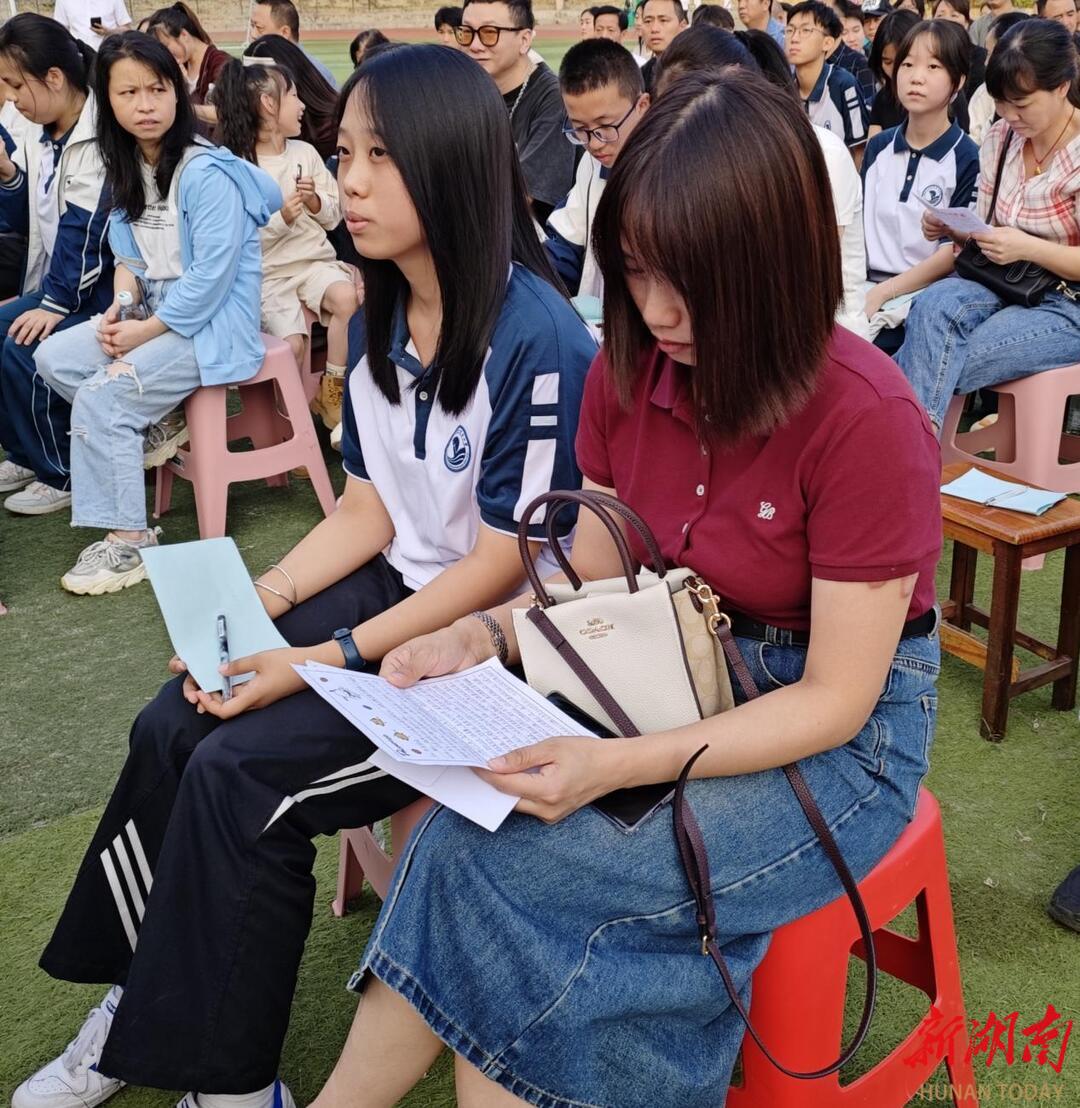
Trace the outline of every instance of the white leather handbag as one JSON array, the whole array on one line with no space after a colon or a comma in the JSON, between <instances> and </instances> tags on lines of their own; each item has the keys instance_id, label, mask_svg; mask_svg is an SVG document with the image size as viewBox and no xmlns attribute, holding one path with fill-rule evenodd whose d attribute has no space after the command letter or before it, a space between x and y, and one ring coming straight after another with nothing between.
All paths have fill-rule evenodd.
<instances>
[{"instance_id":1,"label":"white leather handbag","mask_svg":"<svg viewBox=\"0 0 1080 1108\"><path fill-rule=\"evenodd\" d=\"M655 539L645 523L621 501L593 490L544 493L528 506L520 524L519 537L523 560L534 594L533 608L514 610L514 622L527 682L544 696L556 692L617 733L628 733L595 696L597 680L629 717L640 734L681 726L732 707L732 684L715 628L728 618L720 611L715 593L690 568L667 569ZM585 582L573 569L557 541L550 544L568 580L566 584L542 583L529 549L528 525L540 506L546 506L548 539L555 539L555 517L572 503L593 512L605 523L619 553L624 572L621 577ZM650 567L637 572L629 546L617 519L621 518L634 528L647 550Z\"/></svg>"}]
</instances>

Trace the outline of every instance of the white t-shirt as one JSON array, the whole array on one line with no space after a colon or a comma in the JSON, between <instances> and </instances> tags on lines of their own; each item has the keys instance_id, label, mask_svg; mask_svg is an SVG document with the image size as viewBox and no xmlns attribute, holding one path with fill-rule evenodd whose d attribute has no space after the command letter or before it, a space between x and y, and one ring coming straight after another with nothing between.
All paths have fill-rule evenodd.
<instances>
[{"instance_id":1,"label":"white t-shirt","mask_svg":"<svg viewBox=\"0 0 1080 1108\"><path fill-rule=\"evenodd\" d=\"M58 164L62 155L63 147L46 139L42 142L40 169L35 204L39 230L45 259L44 264L47 272L55 247L60 216L56 190Z\"/></svg>"},{"instance_id":2,"label":"white t-shirt","mask_svg":"<svg viewBox=\"0 0 1080 1108\"><path fill-rule=\"evenodd\" d=\"M91 18L100 18L103 27L114 28L130 25L132 21L123 0L56 0L53 18L67 28L74 37L98 50L103 42L104 35L97 32L91 25Z\"/></svg>"},{"instance_id":3,"label":"white t-shirt","mask_svg":"<svg viewBox=\"0 0 1080 1108\"><path fill-rule=\"evenodd\" d=\"M862 211L863 205L861 180L849 150L840 136L815 124L813 130L820 143L829 176L840 239L844 293L844 301L837 313L837 322L864 338L869 337L868 322L864 313L866 273L866 260Z\"/></svg>"},{"instance_id":4,"label":"white t-shirt","mask_svg":"<svg viewBox=\"0 0 1080 1108\"><path fill-rule=\"evenodd\" d=\"M168 197L163 199L158 192L153 168L140 159L140 163L146 206L142 216L131 224L135 241L146 264L145 279L150 280L171 280L183 275L178 220L177 190L182 162L174 173Z\"/></svg>"}]
</instances>

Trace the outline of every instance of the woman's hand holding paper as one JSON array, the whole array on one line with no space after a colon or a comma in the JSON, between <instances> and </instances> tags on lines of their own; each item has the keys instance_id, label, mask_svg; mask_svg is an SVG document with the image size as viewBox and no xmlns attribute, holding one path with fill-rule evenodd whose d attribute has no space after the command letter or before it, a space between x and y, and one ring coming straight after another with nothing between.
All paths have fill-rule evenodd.
<instances>
[{"instance_id":1,"label":"woman's hand holding paper","mask_svg":"<svg viewBox=\"0 0 1080 1108\"><path fill-rule=\"evenodd\" d=\"M502 792L521 797L514 810L536 817L549 824L557 822L600 797L627 784L621 777L624 744L621 740L574 737L554 737L510 752L489 762L489 770L473 770L483 779Z\"/></svg>"},{"instance_id":2,"label":"woman's hand holding paper","mask_svg":"<svg viewBox=\"0 0 1080 1108\"><path fill-rule=\"evenodd\" d=\"M466 617L441 630L409 640L387 654L383 659L379 675L392 684L400 688L409 687L423 678L458 672L483 662L496 655L487 628L476 618Z\"/></svg>"}]
</instances>

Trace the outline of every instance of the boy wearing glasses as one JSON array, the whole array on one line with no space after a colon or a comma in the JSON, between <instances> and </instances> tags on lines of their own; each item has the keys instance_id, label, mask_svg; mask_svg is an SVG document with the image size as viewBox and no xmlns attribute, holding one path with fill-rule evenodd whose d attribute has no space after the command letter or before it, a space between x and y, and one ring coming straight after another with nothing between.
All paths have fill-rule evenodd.
<instances>
[{"instance_id":1,"label":"boy wearing glasses","mask_svg":"<svg viewBox=\"0 0 1080 1108\"><path fill-rule=\"evenodd\" d=\"M843 139L858 164L867 138L868 110L856 78L848 71L827 61L841 41L842 29L839 18L831 8L818 0L804 0L790 9L786 31L786 53L795 71L799 93L812 123L831 131Z\"/></svg>"},{"instance_id":2,"label":"boy wearing glasses","mask_svg":"<svg viewBox=\"0 0 1080 1108\"><path fill-rule=\"evenodd\" d=\"M567 52L560 67L559 82L569 122L564 132L569 146L585 146L586 154L579 163L573 188L547 220L545 246L557 271L572 294L601 298L603 286L601 274L593 256L590 239L593 218L611 168L629 136L648 108L649 96L645 93L641 71L630 52L610 39L596 38L575 45Z\"/></svg>"},{"instance_id":3,"label":"boy wearing glasses","mask_svg":"<svg viewBox=\"0 0 1080 1108\"><path fill-rule=\"evenodd\" d=\"M574 175L574 152L561 134L566 121L557 78L544 62L529 57L535 26L531 0L464 0L461 26L454 31L459 45L492 76L507 105L522 171L535 218L542 224L569 189Z\"/></svg>"}]
</instances>

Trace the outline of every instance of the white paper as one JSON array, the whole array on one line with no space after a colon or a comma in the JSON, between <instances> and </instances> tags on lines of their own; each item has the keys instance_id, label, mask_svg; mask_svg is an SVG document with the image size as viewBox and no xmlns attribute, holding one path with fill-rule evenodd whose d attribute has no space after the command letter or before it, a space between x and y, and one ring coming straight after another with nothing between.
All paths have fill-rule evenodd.
<instances>
[{"instance_id":1,"label":"white paper","mask_svg":"<svg viewBox=\"0 0 1080 1108\"><path fill-rule=\"evenodd\" d=\"M307 663L293 668L314 690L396 761L415 765L486 766L490 759L549 737L564 735L595 736L510 673L494 659L459 673L426 679L407 689L398 688L378 676Z\"/></svg>"},{"instance_id":2,"label":"white paper","mask_svg":"<svg viewBox=\"0 0 1080 1108\"><path fill-rule=\"evenodd\" d=\"M960 207L938 208L929 203L916 193L917 199L941 222L951 231L958 234L969 234L984 233L991 230L990 226L981 220L972 208Z\"/></svg>"},{"instance_id":3,"label":"white paper","mask_svg":"<svg viewBox=\"0 0 1080 1108\"><path fill-rule=\"evenodd\" d=\"M456 766L447 767L412 764L398 761L379 749L368 756L368 761L400 780L492 832L496 831L515 806L518 798L498 790L478 776L471 768Z\"/></svg>"}]
</instances>

